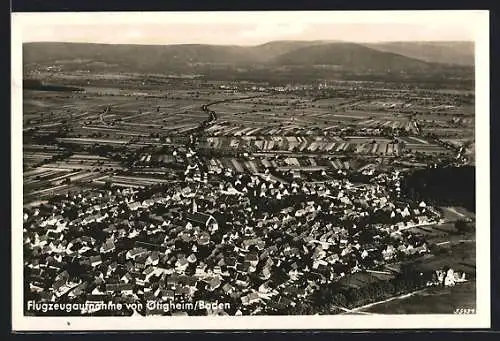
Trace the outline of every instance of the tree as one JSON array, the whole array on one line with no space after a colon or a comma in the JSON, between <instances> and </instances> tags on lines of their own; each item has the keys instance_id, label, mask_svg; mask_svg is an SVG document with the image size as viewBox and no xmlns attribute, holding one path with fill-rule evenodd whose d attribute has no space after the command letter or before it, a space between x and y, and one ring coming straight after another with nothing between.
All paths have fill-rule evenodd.
<instances>
[{"instance_id":1,"label":"tree","mask_svg":"<svg viewBox=\"0 0 500 341\"><path fill-rule=\"evenodd\" d=\"M343 307L347 306L347 299L344 294L340 293L336 293L332 298L332 304L338 306Z\"/></svg>"},{"instance_id":2,"label":"tree","mask_svg":"<svg viewBox=\"0 0 500 341\"><path fill-rule=\"evenodd\" d=\"M459 232L469 232L471 229L467 221L460 219L461 220L457 220L454 225L455 229Z\"/></svg>"}]
</instances>

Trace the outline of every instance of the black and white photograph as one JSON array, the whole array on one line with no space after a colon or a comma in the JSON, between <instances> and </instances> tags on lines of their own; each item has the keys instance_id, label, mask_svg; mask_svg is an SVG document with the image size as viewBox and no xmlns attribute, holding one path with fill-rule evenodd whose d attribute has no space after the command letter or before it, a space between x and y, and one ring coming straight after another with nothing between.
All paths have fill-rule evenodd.
<instances>
[{"instance_id":1,"label":"black and white photograph","mask_svg":"<svg viewBox=\"0 0 500 341\"><path fill-rule=\"evenodd\" d=\"M12 17L12 250L13 329L25 330L224 329L478 328L490 326L489 117L488 11L442 11L270 12L13 13Z\"/></svg>"}]
</instances>

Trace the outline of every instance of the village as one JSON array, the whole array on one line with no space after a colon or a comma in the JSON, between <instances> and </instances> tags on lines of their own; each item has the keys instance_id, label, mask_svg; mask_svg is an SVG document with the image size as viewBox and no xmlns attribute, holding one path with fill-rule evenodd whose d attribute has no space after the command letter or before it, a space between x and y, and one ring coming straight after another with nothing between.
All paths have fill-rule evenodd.
<instances>
[{"instance_id":1,"label":"village","mask_svg":"<svg viewBox=\"0 0 500 341\"><path fill-rule=\"evenodd\" d=\"M186 303L201 300L227 303L232 308L218 311L190 311L189 314L275 314L308 301L321 287L358 273L382 269L385 265L413 259L430 253L429 244L423 235L415 232L415 227L438 224L443 221L440 211L424 202L410 202L400 197L400 176L399 171L371 173L371 180L364 184L354 184L345 178L314 182L306 181L292 171L281 175L291 181L280 180L268 172L258 175L239 173L231 169L203 172L196 165L186 167L184 179L174 184L159 184L142 190L112 186L106 189L91 189L59 196L37 207L25 207L24 214L25 275L29 283L28 298L48 302L141 302L144 307L152 301ZM144 309L140 311L118 312L124 314L167 314L162 309ZM429 285L453 281L446 275L439 280L434 268ZM457 271L457 281L466 275Z\"/></svg>"}]
</instances>

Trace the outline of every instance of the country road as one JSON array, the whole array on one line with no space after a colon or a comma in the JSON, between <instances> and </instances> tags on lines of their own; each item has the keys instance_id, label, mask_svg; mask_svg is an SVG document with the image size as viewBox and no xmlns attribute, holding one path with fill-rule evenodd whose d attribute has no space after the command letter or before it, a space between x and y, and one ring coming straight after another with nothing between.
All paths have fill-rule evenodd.
<instances>
[{"instance_id":1,"label":"country road","mask_svg":"<svg viewBox=\"0 0 500 341\"><path fill-rule=\"evenodd\" d=\"M337 307L339 306L335 307L344 311L344 314L353 314L351 313L358 314L375 314L373 313L361 311L370 307L374 306L392 301L399 299L403 299L414 295L425 291L428 288L426 288L418 290L408 293L397 296L394 296L387 299L375 302L358 307L351 309L350 309L343 307Z\"/></svg>"}]
</instances>

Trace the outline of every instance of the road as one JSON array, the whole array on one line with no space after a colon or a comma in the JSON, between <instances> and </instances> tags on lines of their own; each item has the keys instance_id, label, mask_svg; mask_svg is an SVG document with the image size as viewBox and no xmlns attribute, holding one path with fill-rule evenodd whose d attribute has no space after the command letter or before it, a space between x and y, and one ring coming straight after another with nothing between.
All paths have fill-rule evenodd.
<instances>
[{"instance_id":1,"label":"road","mask_svg":"<svg viewBox=\"0 0 500 341\"><path fill-rule=\"evenodd\" d=\"M345 312L341 314L362 314L375 315L377 314L373 313L363 311L363 310L374 306L392 301L399 299L403 299L423 292L428 288L424 288L424 289L417 290L412 292L391 297L387 299L375 302L361 306L351 309L345 308L346 307L335 306L335 308L339 309L344 311Z\"/></svg>"}]
</instances>

